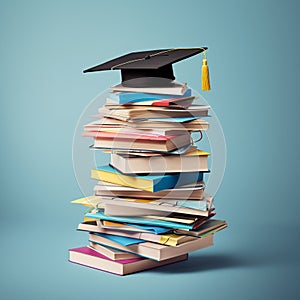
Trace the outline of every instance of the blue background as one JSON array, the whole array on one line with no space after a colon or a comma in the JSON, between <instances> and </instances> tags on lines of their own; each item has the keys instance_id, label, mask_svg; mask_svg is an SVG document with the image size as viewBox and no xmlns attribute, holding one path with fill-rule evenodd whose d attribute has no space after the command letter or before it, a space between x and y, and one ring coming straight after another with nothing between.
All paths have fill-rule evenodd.
<instances>
[{"instance_id":1,"label":"blue background","mask_svg":"<svg viewBox=\"0 0 300 300\"><path fill-rule=\"evenodd\" d=\"M193 299L294 299L299 298L299 213L299 8L298 1L159 1L10 1L0 1L1 43L0 51L1 139L1 293L3 299L55 299L96 297L136 299ZM111 72L83 75L81 70L130 51L176 47L195 47L205 45L209 47L208 56L213 90L204 96L219 117L226 137L228 151L226 175L216 198L218 217L228 220L229 228L216 236L215 246L192 254L188 262L122 278L75 265L67 262L67 248L86 244L86 234L76 232L75 228L82 218L83 208L71 205L69 201L81 195L72 170L72 139L77 120L88 102L98 93L119 81L119 72ZM176 64L177 79L188 82L196 90L200 85L200 72L201 56Z\"/></svg>"}]
</instances>

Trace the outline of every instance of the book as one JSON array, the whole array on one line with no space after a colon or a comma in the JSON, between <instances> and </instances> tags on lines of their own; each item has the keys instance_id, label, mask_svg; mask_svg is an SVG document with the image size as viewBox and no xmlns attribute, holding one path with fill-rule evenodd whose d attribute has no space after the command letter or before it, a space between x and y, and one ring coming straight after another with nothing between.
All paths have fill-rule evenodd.
<instances>
[{"instance_id":1,"label":"book","mask_svg":"<svg viewBox=\"0 0 300 300\"><path fill-rule=\"evenodd\" d=\"M209 127L209 123L205 120L194 117L186 118L176 118L175 120L171 118L155 119L135 120L134 122L131 120L125 121L119 120L112 118L106 117L102 117L102 115L95 115L94 118L98 118L100 119L85 125L85 130L93 131L97 131L97 128L101 127L105 128L117 127L115 128L127 127L134 128L142 130L144 129L157 130L165 129L166 130L178 130L187 131L185 130L192 131L207 130Z\"/></svg>"},{"instance_id":2,"label":"book","mask_svg":"<svg viewBox=\"0 0 300 300\"><path fill-rule=\"evenodd\" d=\"M180 205L176 200L172 203L171 201L167 201L149 200L140 199L122 198L124 199L116 198L103 198L104 210L105 214L109 216L138 216L153 215L164 216L170 213L177 213L198 216L203 216L208 217L210 213L210 210L203 206L202 202L207 202L205 201L194 201L193 205L189 203L190 201L188 200L180 202ZM197 202L201 203L200 207L206 209L204 210L193 208L192 206L196 207Z\"/></svg>"},{"instance_id":3,"label":"book","mask_svg":"<svg viewBox=\"0 0 300 300\"><path fill-rule=\"evenodd\" d=\"M144 257L159 261L161 261L192 252L201 249L208 247L213 245L213 235L208 235L204 237L199 238L174 247L151 242L144 242L127 246L124 246L110 239L112 237L103 234L99 235L98 234L90 233L89 236L89 240L95 244L95 249L97 249L97 244L112 247L121 250L136 254Z\"/></svg>"},{"instance_id":4,"label":"book","mask_svg":"<svg viewBox=\"0 0 300 300\"><path fill-rule=\"evenodd\" d=\"M107 107L103 107L98 110L101 116L108 117L118 119L124 121L133 120L131 121L149 119L172 118L197 117L204 116L208 116L208 111L210 108L210 106L204 105L193 105L186 109L169 108L161 107L155 107L153 106L145 108L131 108L111 109L107 109Z\"/></svg>"},{"instance_id":5,"label":"book","mask_svg":"<svg viewBox=\"0 0 300 300\"><path fill-rule=\"evenodd\" d=\"M176 213L172 213L165 216L155 216L151 215L147 216L143 216L143 218L147 218L161 220L167 221L180 223L187 224L194 224L199 218L198 216L186 215L184 215Z\"/></svg>"},{"instance_id":6,"label":"book","mask_svg":"<svg viewBox=\"0 0 300 300\"><path fill-rule=\"evenodd\" d=\"M127 237L123 236L100 233L95 233L91 233L98 236L107 238L108 239L121 245L122 246L129 246L146 242L147 241L145 241L141 239Z\"/></svg>"},{"instance_id":7,"label":"book","mask_svg":"<svg viewBox=\"0 0 300 300\"><path fill-rule=\"evenodd\" d=\"M197 97L191 96L188 97L176 98L175 98L156 100L152 100L142 101L131 103L126 103L121 105L125 106L129 106L131 108L132 106L137 108L141 106L145 107L152 106L180 108L182 108L186 109L191 106L193 102ZM105 104L108 105L112 105L110 104Z\"/></svg>"},{"instance_id":8,"label":"book","mask_svg":"<svg viewBox=\"0 0 300 300\"><path fill-rule=\"evenodd\" d=\"M153 192L145 191L140 189L118 185L102 181L98 181L94 188L94 192L96 196L126 197L130 196L132 198L157 199L165 199L163 200L172 199L186 200L189 199L202 199L204 195L204 190L205 186L203 181L198 182L189 186L180 186L175 188L162 190L163 191Z\"/></svg>"},{"instance_id":9,"label":"book","mask_svg":"<svg viewBox=\"0 0 300 300\"><path fill-rule=\"evenodd\" d=\"M159 94L168 95L185 95L188 89L186 83L182 83L174 81L172 83L167 86L157 87L130 87L119 84L111 87L112 92L113 91L126 92L141 93Z\"/></svg>"},{"instance_id":10,"label":"book","mask_svg":"<svg viewBox=\"0 0 300 300\"><path fill-rule=\"evenodd\" d=\"M146 173L161 173L165 172L169 173L176 172L189 172L204 171L208 171L208 159L209 153L201 150L197 150L194 152L181 155L168 155L152 156L144 157L133 155L115 153L111 153L111 157L110 164L115 168L121 172L127 174L133 174L137 173L141 174Z\"/></svg>"},{"instance_id":11,"label":"book","mask_svg":"<svg viewBox=\"0 0 300 300\"><path fill-rule=\"evenodd\" d=\"M157 156L161 156L162 154L161 152L153 151L132 150L120 150L104 149L103 152L108 153L115 153L123 155L132 156L150 157ZM178 155L178 151L181 150L185 150L180 152L181 155L190 154L191 154L197 151L197 147L192 145L191 145L187 147L181 147L181 148L174 151L171 151L167 153L163 153L163 155Z\"/></svg>"},{"instance_id":12,"label":"book","mask_svg":"<svg viewBox=\"0 0 300 300\"><path fill-rule=\"evenodd\" d=\"M172 129L177 130L186 131L186 130L191 132L196 131L208 130L209 126L208 122L202 119L194 117L189 117L185 118L158 118L152 119L154 118L142 119L128 120L128 125L137 129L148 129L150 128L154 130L158 128L162 129L162 128L170 130Z\"/></svg>"},{"instance_id":13,"label":"book","mask_svg":"<svg viewBox=\"0 0 300 300\"><path fill-rule=\"evenodd\" d=\"M125 260L134 258L138 258L139 256L135 254L119 250L109 247L107 247L99 245L96 251L100 253L108 258L112 260ZM95 250L94 248L93 250Z\"/></svg>"},{"instance_id":14,"label":"book","mask_svg":"<svg viewBox=\"0 0 300 300\"><path fill-rule=\"evenodd\" d=\"M112 273L119 275L124 275L133 273L161 266L186 260L188 259L188 254L181 255L162 261L156 261L139 257L130 259L112 260L99 252L99 247L104 248L98 245L97 250L86 247L74 248L69 250L69 260L70 262Z\"/></svg>"},{"instance_id":15,"label":"book","mask_svg":"<svg viewBox=\"0 0 300 300\"><path fill-rule=\"evenodd\" d=\"M122 149L134 149L158 151L171 151L187 145L190 145L191 141L191 137L189 133L183 133L179 135L171 136L167 136L151 134L117 133L112 132L94 131L89 131L84 133L81 135L94 138L94 147L99 148Z\"/></svg>"},{"instance_id":16,"label":"book","mask_svg":"<svg viewBox=\"0 0 300 300\"><path fill-rule=\"evenodd\" d=\"M184 130L174 129L166 129L162 128L152 129L138 129L128 126L124 126L120 124L118 125L114 125L110 126L101 124L102 123L98 121L94 121L89 123L84 126L85 131L89 131L98 132L100 131L105 132L119 133L134 134L138 134L157 135L161 135L168 136L184 134Z\"/></svg>"},{"instance_id":17,"label":"book","mask_svg":"<svg viewBox=\"0 0 300 300\"><path fill-rule=\"evenodd\" d=\"M172 233L158 234L151 233L145 232L128 232L123 230L119 230L109 229L98 226L96 222L91 222L89 223L80 223L76 229L80 231L85 231L97 233L102 233L106 234L115 235L131 238L139 239L143 240L171 246L176 246L184 243L198 238L190 235L180 235ZM127 252L121 252L122 254Z\"/></svg>"},{"instance_id":18,"label":"book","mask_svg":"<svg viewBox=\"0 0 300 300\"><path fill-rule=\"evenodd\" d=\"M141 176L135 175L129 175L123 174L110 166L100 166L96 169L92 169L91 175L93 179L109 182L114 184L136 188L147 191L151 192L155 192L160 191L166 189L174 188L186 184L191 184L196 183L203 180L203 172L194 172L180 173L149 175Z\"/></svg>"},{"instance_id":19,"label":"book","mask_svg":"<svg viewBox=\"0 0 300 300\"><path fill-rule=\"evenodd\" d=\"M162 227L155 225L156 226L151 225L147 225L123 223L113 221L103 220L98 219L97 221L97 225L103 228L117 230L129 232L146 232L150 233L159 234L170 232L173 230L171 229L166 227ZM166 220L170 222L176 222L171 220Z\"/></svg>"},{"instance_id":20,"label":"book","mask_svg":"<svg viewBox=\"0 0 300 300\"><path fill-rule=\"evenodd\" d=\"M122 223L133 226L141 226L141 224L143 229L145 225L148 226L161 227L173 229L180 229L191 230L197 228L198 228L198 224L194 223L192 224L186 224L162 220L156 218L156 219L147 218L139 217L127 217L111 216L105 215L103 211L99 210L95 212L88 212L84 215L87 217L96 219L104 221L110 221Z\"/></svg>"},{"instance_id":21,"label":"book","mask_svg":"<svg viewBox=\"0 0 300 300\"><path fill-rule=\"evenodd\" d=\"M178 234L181 234L195 236L197 237L202 235L213 230L219 229L217 230L219 230L223 229L227 227L227 225L226 221L213 219L210 219L208 220L198 228L193 230L175 229L174 232Z\"/></svg>"},{"instance_id":22,"label":"book","mask_svg":"<svg viewBox=\"0 0 300 300\"><path fill-rule=\"evenodd\" d=\"M154 100L169 99L174 98L174 95L162 94L156 94L152 93L152 94L148 93L136 92L113 92L109 94L109 98L110 98L115 101L116 101L120 104L130 103L134 102L134 103L142 101L150 100ZM183 98L191 96L191 89L186 89L185 93L182 95L176 95L177 100L178 99Z\"/></svg>"},{"instance_id":23,"label":"book","mask_svg":"<svg viewBox=\"0 0 300 300\"><path fill-rule=\"evenodd\" d=\"M106 108L111 109L117 109L130 108L130 109L143 107L146 109L152 107L150 106L166 107L182 109L186 109L191 106L193 102L193 101L198 98L194 96L190 96L188 97L172 98L156 100L139 100L135 102L132 102L120 104L120 103L113 100L114 99L107 98L105 105Z\"/></svg>"}]
</instances>

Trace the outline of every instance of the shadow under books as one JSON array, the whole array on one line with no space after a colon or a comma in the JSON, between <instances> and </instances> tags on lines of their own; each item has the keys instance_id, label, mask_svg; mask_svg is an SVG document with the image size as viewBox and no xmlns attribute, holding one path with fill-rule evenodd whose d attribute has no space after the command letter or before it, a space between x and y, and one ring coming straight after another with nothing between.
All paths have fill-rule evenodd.
<instances>
[{"instance_id":1,"label":"shadow under books","mask_svg":"<svg viewBox=\"0 0 300 300\"><path fill-rule=\"evenodd\" d=\"M187 261L182 262L156 269L152 270L148 272L165 273L190 273L221 269L243 267L253 265L254 262L251 262L248 258L240 256L236 256L233 252L233 254L223 254L191 255Z\"/></svg>"}]
</instances>

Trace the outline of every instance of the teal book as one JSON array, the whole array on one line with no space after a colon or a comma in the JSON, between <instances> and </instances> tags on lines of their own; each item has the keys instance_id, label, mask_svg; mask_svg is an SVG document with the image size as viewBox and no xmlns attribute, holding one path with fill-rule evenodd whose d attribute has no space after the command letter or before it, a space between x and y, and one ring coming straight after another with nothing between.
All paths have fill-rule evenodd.
<instances>
[{"instance_id":1,"label":"teal book","mask_svg":"<svg viewBox=\"0 0 300 300\"><path fill-rule=\"evenodd\" d=\"M113 100L118 102L120 104L130 103L143 101L148 100L159 100L163 99L180 98L191 96L191 89L187 89L183 96L179 95L175 95L159 94L154 94L137 92L133 92L115 93L111 93L109 94L109 98Z\"/></svg>"},{"instance_id":2,"label":"teal book","mask_svg":"<svg viewBox=\"0 0 300 300\"><path fill-rule=\"evenodd\" d=\"M129 225L134 224L145 225L156 226L175 229L181 229L192 230L194 225L195 224L185 224L167 221L138 217L119 217L109 216L105 215L102 211L99 211L95 213L86 213L85 216L89 218L94 218L102 220L111 221L129 224Z\"/></svg>"},{"instance_id":3,"label":"teal book","mask_svg":"<svg viewBox=\"0 0 300 300\"><path fill-rule=\"evenodd\" d=\"M157 192L162 190L174 188L183 185L196 183L203 180L203 172L187 172L183 173L161 174L146 175L142 176L134 175L127 175L122 173L107 164L106 166L100 166L95 169L92 169L92 178L95 179L119 185L136 188L142 190L153 192Z\"/></svg>"}]
</instances>

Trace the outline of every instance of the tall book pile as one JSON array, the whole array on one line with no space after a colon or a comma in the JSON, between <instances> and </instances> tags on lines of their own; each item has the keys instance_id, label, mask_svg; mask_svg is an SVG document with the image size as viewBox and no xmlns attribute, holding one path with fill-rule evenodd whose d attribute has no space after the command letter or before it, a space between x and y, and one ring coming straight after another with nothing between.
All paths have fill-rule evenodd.
<instances>
[{"instance_id":1,"label":"tall book pile","mask_svg":"<svg viewBox=\"0 0 300 300\"><path fill-rule=\"evenodd\" d=\"M186 260L189 253L213 245L214 233L228 226L225 221L213 219L215 212L212 196L205 194L204 173L209 173L208 160L209 153L197 148L192 138L196 132L202 136L202 131L208 130L209 124L205 118L208 114L210 106L204 105L196 105L196 98L186 84L175 82L167 87L150 87L144 88L126 87L121 84L113 86L104 107L99 108L97 120L84 126L84 136L93 138L94 144L90 147L111 156L109 165L96 166L91 172L92 179L97 180L93 195L73 201L75 203L88 206L88 210L84 216L84 222L79 224L78 230L88 232L89 245L69 250L69 260L75 263L113 273L123 275Z\"/></svg>"}]
</instances>

